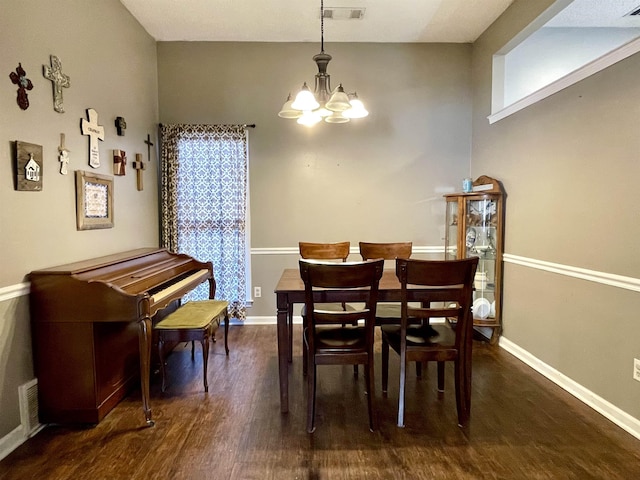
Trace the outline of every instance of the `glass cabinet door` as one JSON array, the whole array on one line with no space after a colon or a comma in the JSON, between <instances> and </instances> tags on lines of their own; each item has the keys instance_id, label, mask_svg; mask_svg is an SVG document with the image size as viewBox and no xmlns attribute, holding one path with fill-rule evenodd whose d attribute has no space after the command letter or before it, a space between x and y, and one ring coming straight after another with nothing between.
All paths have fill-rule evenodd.
<instances>
[{"instance_id":1,"label":"glass cabinet door","mask_svg":"<svg viewBox=\"0 0 640 480\"><path fill-rule=\"evenodd\" d=\"M446 219L445 242L445 260L458 259L458 215L459 211L457 198L452 201L448 200L446 204Z\"/></svg>"},{"instance_id":2,"label":"glass cabinet door","mask_svg":"<svg viewBox=\"0 0 640 480\"><path fill-rule=\"evenodd\" d=\"M466 206L466 216L465 247L466 257L478 257L479 261L474 283L475 290L473 308L474 318L481 320L491 319L495 318L496 303L495 288L496 283L497 223L497 200L488 195L480 198L471 197L465 198Z\"/></svg>"}]
</instances>

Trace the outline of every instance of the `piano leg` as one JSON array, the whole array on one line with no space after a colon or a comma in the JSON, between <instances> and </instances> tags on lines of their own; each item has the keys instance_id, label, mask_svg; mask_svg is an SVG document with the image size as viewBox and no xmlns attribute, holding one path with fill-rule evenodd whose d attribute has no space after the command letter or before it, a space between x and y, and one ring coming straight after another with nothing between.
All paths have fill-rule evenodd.
<instances>
[{"instance_id":1,"label":"piano leg","mask_svg":"<svg viewBox=\"0 0 640 480\"><path fill-rule=\"evenodd\" d=\"M152 323L150 317L145 317L139 321L139 343L140 365L141 390L142 394L143 411L145 415L146 422L148 426L153 426L154 422L151 415L151 409L149 403L150 364L152 335Z\"/></svg>"}]
</instances>

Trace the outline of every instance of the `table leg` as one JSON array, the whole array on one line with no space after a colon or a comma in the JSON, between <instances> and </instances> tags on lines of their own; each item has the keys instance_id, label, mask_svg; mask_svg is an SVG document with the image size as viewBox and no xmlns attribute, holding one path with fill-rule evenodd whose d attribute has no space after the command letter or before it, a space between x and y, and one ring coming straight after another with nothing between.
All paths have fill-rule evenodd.
<instances>
[{"instance_id":1,"label":"table leg","mask_svg":"<svg viewBox=\"0 0 640 480\"><path fill-rule=\"evenodd\" d=\"M292 364L293 336L293 304L289 304L287 316L288 316L288 362Z\"/></svg>"},{"instance_id":2,"label":"table leg","mask_svg":"<svg viewBox=\"0 0 640 480\"><path fill-rule=\"evenodd\" d=\"M288 314L289 310L288 300L285 295L277 294L277 331L278 353L279 382L280 388L280 397L281 413L288 413L288 367L290 351L289 353L289 339Z\"/></svg>"}]
</instances>

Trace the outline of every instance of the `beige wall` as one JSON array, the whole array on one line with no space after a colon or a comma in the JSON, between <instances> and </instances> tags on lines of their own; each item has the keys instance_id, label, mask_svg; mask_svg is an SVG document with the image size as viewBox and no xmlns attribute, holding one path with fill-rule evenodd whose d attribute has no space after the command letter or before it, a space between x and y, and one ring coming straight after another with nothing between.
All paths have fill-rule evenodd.
<instances>
[{"instance_id":1,"label":"beige wall","mask_svg":"<svg viewBox=\"0 0 640 480\"><path fill-rule=\"evenodd\" d=\"M135 176L129 168L126 176L114 178L114 229L77 232L76 226L74 170L84 170L112 176L112 149L125 149L130 163L138 152L147 155L147 147L143 142L149 132L154 138L158 120L157 91L156 43L117 0L88 1L84 0L0 0L0 64L2 68L2 86L0 96L0 266L0 439L20 426L17 386L33 378L28 305L24 277L32 270L144 246L158 245L157 196L157 158L153 159L145 173L145 189L140 192L136 190ZM43 190L39 192L21 192L13 190L13 143L15 139L43 146ZM95 170L88 166L88 139L80 133L80 122L87 108L95 108L105 131L105 140L99 143L101 166ZM43 64L48 64L52 53L61 59L64 74L70 75L71 87L63 91L65 114L53 111L52 84L42 76ZM16 88L7 77L21 62L34 86L28 94L31 107L24 111L16 104ZM65 134L71 160L68 175L60 175L57 151L61 132ZM114 122L116 115L125 117L127 124L125 137L117 137Z\"/></svg>"},{"instance_id":2,"label":"beige wall","mask_svg":"<svg viewBox=\"0 0 640 480\"><path fill-rule=\"evenodd\" d=\"M491 112L491 56L552 2L547 0L517 2L474 44L473 61L474 107L472 171L474 175L487 174L502 178L507 192L505 253L527 258L527 266L506 261L504 295L504 337L571 379L637 419L640 415L640 384L632 379L633 358L640 358L640 298L636 287L640 275L640 257L636 252L640 230L637 202L640 144L638 129L640 85L637 80L640 72L640 58L637 54L544 100L491 125L486 118ZM595 282L570 276L573 267L587 270L595 276ZM605 284L609 275L621 275L627 288L636 284L635 290ZM534 267L537 261L550 262L560 269L560 273L553 273Z\"/></svg>"},{"instance_id":3,"label":"beige wall","mask_svg":"<svg viewBox=\"0 0 640 480\"><path fill-rule=\"evenodd\" d=\"M162 123L254 123L258 126L250 132L250 166L252 249L289 248L294 254L253 254L253 284L262 286L263 296L256 300L248 315L275 318L276 309L273 292L283 266L297 267L297 241L351 241L353 248L360 241L412 240L417 247L439 247L443 246L444 204L442 194L460 188L462 178L468 175L471 146L470 45L394 44L327 44L324 49L334 57L328 68L334 86L341 81L348 92L356 89L371 113L369 117L344 125L319 124L311 130L276 115L290 91L295 93L305 80L312 85L317 68L311 57L319 51L318 43L158 43L160 117Z\"/></svg>"}]
</instances>

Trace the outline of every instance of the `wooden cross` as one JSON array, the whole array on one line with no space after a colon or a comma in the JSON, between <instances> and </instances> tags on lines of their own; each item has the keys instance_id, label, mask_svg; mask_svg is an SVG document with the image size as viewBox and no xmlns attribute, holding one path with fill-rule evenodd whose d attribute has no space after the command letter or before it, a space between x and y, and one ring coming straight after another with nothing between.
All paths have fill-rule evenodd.
<instances>
[{"instance_id":1,"label":"wooden cross","mask_svg":"<svg viewBox=\"0 0 640 480\"><path fill-rule=\"evenodd\" d=\"M115 125L117 129L117 135L119 136L123 136L125 135L125 131L127 127L124 117L118 116L115 121Z\"/></svg>"},{"instance_id":2,"label":"wooden cross","mask_svg":"<svg viewBox=\"0 0 640 480\"><path fill-rule=\"evenodd\" d=\"M132 163L132 167L136 170L137 180L137 190L142 192L143 188L143 182L142 171L146 168L142 160L142 154L136 153L136 160Z\"/></svg>"},{"instance_id":3,"label":"wooden cross","mask_svg":"<svg viewBox=\"0 0 640 480\"><path fill-rule=\"evenodd\" d=\"M59 113L64 113L63 102L63 88L70 88L70 77L67 75L62 73L62 69L60 60L56 56L52 55L50 57L51 67L43 64L43 73L44 77L53 82L53 88L54 110Z\"/></svg>"},{"instance_id":4,"label":"wooden cross","mask_svg":"<svg viewBox=\"0 0 640 480\"><path fill-rule=\"evenodd\" d=\"M98 168L100 166L100 162L98 144L97 140L104 140L104 127L98 124L98 113L93 109L91 108L87 110L88 121L85 119L81 119L81 126L82 134L89 136L89 154L90 156L89 165L94 168Z\"/></svg>"},{"instance_id":5,"label":"wooden cross","mask_svg":"<svg viewBox=\"0 0 640 480\"><path fill-rule=\"evenodd\" d=\"M150 136L148 133L147 138L144 142L148 147L148 161L151 161L150 152L151 147L154 145L151 141Z\"/></svg>"},{"instance_id":6,"label":"wooden cross","mask_svg":"<svg viewBox=\"0 0 640 480\"><path fill-rule=\"evenodd\" d=\"M113 149L114 165L114 175L122 176L126 174L126 165L127 161L126 152L118 149Z\"/></svg>"}]
</instances>

